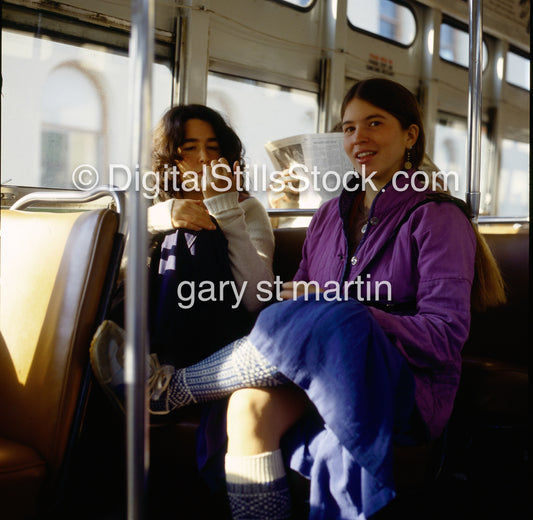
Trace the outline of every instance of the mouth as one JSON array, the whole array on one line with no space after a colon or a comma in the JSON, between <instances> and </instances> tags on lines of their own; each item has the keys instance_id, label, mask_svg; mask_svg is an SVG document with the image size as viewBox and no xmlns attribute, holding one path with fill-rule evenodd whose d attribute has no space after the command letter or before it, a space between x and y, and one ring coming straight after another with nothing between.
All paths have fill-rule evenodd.
<instances>
[{"instance_id":1,"label":"mouth","mask_svg":"<svg viewBox=\"0 0 533 520\"><path fill-rule=\"evenodd\" d=\"M375 156L377 152L373 151L362 151L355 154L355 158L358 162L363 163L364 163L368 161L374 156Z\"/></svg>"}]
</instances>

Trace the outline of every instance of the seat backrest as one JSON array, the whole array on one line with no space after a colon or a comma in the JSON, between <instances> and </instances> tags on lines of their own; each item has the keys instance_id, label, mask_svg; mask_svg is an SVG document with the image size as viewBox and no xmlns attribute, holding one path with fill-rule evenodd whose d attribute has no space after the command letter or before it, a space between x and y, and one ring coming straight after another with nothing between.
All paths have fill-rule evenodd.
<instances>
[{"instance_id":1,"label":"seat backrest","mask_svg":"<svg viewBox=\"0 0 533 520\"><path fill-rule=\"evenodd\" d=\"M0 358L0 435L32 447L44 458L52 478L58 473L62 463L73 420L84 373L88 365L88 347L96 326L95 320L99 312L103 288L109 283L109 268L118 231L118 214L108 209L74 213L55 213L2 210L0 223L1 245L0 331L5 343Z\"/></svg>"},{"instance_id":2,"label":"seat backrest","mask_svg":"<svg viewBox=\"0 0 533 520\"><path fill-rule=\"evenodd\" d=\"M489 233L483 234L501 270L506 288L507 304L486 311L482 313L473 313L470 334L469 338L463 350L463 357L477 356L490 358L500 361L526 366L528 361L529 339L529 234L525 232L515 234Z\"/></svg>"},{"instance_id":3,"label":"seat backrest","mask_svg":"<svg viewBox=\"0 0 533 520\"><path fill-rule=\"evenodd\" d=\"M291 281L297 270L302 257L302 247L306 236L307 228L274 228L275 244L275 251L273 261L273 270L275 275L279 276L282 281Z\"/></svg>"},{"instance_id":4,"label":"seat backrest","mask_svg":"<svg viewBox=\"0 0 533 520\"><path fill-rule=\"evenodd\" d=\"M473 313L470 336L463 351L465 357L477 356L524 365L527 364L529 337L529 233L523 233L485 233L484 236L501 270L506 286L508 301L505 305L479 313ZM297 270L301 257L301 249L306 233L306 228L281 228L274 230L276 245L274 260L274 272L284 281L290 280Z\"/></svg>"}]
</instances>

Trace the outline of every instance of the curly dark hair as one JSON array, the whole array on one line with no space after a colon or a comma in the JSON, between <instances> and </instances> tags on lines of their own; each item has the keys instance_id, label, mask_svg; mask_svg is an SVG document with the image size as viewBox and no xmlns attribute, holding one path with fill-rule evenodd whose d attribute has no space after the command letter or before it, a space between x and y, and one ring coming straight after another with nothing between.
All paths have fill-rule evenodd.
<instances>
[{"instance_id":1,"label":"curly dark hair","mask_svg":"<svg viewBox=\"0 0 533 520\"><path fill-rule=\"evenodd\" d=\"M425 135L422 120L421 110L415 97L407 88L396 82L382 78L372 78L370 79L362 80L353 85L345 96L341 108L341 121L348 104L354 99L359 99L367 102L391 114L399 121L401 126L404 130L408 129L411 124L416 124L419 129L419 133L418 138L411 151L411 160L413 168L417 169L423 161L425 150Z\"/></svg>"},{"instance_id":2,"label":"curly dark hair","mask_svg":"<svg viewBox=\"0 0 533 520\"><path fill-rule=\"evenodd\" d=\"M173 190L172 182L165 181L168 171L175 165L175 161L183 159L178 152L178 148L184 143L186 122L191 119L197 119L207 122L212 126L220 147L221 156L227 159L228 163L232 165L237 161L244 171L244 148L240 139L235 132L218 112L206 106L197 104L181 105L170 108L163 116L154 131L152 158L152 170L158 174L160 189L172 197L178 193ZM181 186L178 181L177 186Z\"/></svg>"}]
</instances>

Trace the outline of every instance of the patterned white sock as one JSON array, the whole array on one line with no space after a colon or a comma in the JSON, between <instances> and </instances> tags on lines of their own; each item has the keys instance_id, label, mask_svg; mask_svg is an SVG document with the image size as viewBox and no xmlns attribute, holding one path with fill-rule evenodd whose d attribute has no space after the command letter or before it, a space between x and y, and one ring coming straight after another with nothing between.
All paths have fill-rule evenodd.
<instances>
[{"instance_id":1,"label":"patterned white sock","mask_svg":"<svg viewBox=\"0 0 533 520\"><path fill-rule=\"evenodd\" d=\"M239 388L262 387L272 387L287 383L287 379L259 353L248 339L244 337L224 347L210 356L196 364L182 369L175 369L167 364L159 368L159 373L163 375L156 384L152 385L150 400L150 409L153 414L164 413L188 404L192 402L206 402L227 397Z\"/></svg>"},{"instance_id":2,"label":"patterned white sock","mask_svg":"<svg viewBox=\"0 0 533 520\"><path fill-rule=\"evenodd\" d=\"M227 454L225 460L226 482L228 497L233 520L283 520L291 518L291 509L288 482L280 449L251 456L238 456Z\"/></svg>"}]
</instances>

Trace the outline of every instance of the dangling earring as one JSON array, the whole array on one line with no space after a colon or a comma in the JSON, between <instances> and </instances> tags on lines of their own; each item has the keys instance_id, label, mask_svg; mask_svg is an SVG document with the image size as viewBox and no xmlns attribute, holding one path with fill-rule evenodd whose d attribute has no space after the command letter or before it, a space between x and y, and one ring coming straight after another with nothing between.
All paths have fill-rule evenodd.
<instances>
[{"instance_id":1,"label":"dangling earring","mask_svg":"<svg viewBox=\"0 0 533 520\"><path fill-rule=\"evenodd\" d=\"M406 158L404 165L405 170L409 170L412 168L411 155L411 149L407 149L407 153Z\"/></svg>"}]
</instances>

